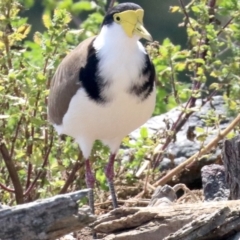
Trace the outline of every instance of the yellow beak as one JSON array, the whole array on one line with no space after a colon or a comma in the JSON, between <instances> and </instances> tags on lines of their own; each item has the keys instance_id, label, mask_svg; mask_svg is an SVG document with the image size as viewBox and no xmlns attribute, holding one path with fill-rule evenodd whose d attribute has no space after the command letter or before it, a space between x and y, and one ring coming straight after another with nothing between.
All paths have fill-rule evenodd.
<instances>
[{"instance_id":1,"label":"yellow beak","mask_svg":"<svg viewBox=\"0 0 240 240\"><path fill-rule=\"evenodd\" d=\"M149 41L153 41L153 39L151 35L144 27L140 22L139 22L138 21L134 28L134 33L142 38L143 38Z\"/></svg>"},{"instance_id":2,"label":"yellow beak","mask_svg":"<svg viewBox=\"0 0 240 240\"><path fill-rule=\"evenodd\" d=\"M143 23L143 19L144 11L141 9L139 9L135 11L131 10L129 10L119 13L114 14L114 18L115 22L120 23L128 37L133 37L134 34L138 36L147 40L151 41L153 40L152 37L148 31L144 28Z\"/></svg>"}]
</instances>

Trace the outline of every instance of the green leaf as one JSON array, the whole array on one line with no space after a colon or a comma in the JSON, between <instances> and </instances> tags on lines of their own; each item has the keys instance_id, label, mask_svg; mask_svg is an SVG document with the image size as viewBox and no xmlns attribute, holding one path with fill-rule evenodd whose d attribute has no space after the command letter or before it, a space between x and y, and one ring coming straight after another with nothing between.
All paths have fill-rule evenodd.
<instances>
[{"instance_id":1,"label":"green leaf","mask_svg":"<svg viewBox=\"0 0 240 240\"><path fill-rule=\"evenodd\" d=\"M170 12L172 13L176 12L180 10L180 7L178 6L170 6Z\"/></svg>"},{"instance_id":2,"label":"green leaf","mask_svg":"<svg viewBox=\"0 0 240 240\"><path fill-rule=\"evenodd\" d=\"M142 127L140 130L140 134L141 138L146 139L144 138L148 138L148 129L146 127Z\"/></svg>"},{"instance_id":3,"label":"green leaf","mask_svg":"<svg viewBox=\"0 0 240 240\"><path fill-rule=\"evenodd\" d=\"M52 25L51 19L49 14L45 13L47 14L44 14L42 18L44 25L48 30Z\"/></svg>"},{"instance_id":4,"label":"green leaf","mask_svg":"<svg viewBox=\"0 0 240 240\"><path fill-rule=\"evenodd\" d=\"M201 134L199 134L196 138L198 141L203 142L205 141L208 135L205 133Z\"/></svg>"},{"instance_id":5,"label":"green leaf","mask_svg":"<svg viewBox=\"0 0 240 240\"><path fill-rule=\"evenodd\" d=\"M205 64L205 60L201 58L196 58L194 61L197 63Z\"/></svg>"},{"instance_id":6,"label":"green leaf","mask_svg":"<svg viewBox=\"0 0 240 240\"><path fill-rule=\"evenodd\" d=\"M202 76L204 73L204 69L202 67L198 67L197 70L197 75Z\"/></svg>"},{"instance_id":7,"label":"green leaf","mask_svg":"<svg viewBox=\"0 0 240 240\"><path fill-rule=\"evenodd\" d=\"M209 89L219 89L219 83L212 83L209 87ZM212 76L212 75L211 74L211 76Z\"/></svg>"},{"instance_id":8,"label":"green leaf","mask_svg":"<svg viewBox=\"0 0 240 240\"><path fill-rule=\"evenodd\" d=\"M196 6L192 6L192 8L191 8L193 12L197 13L201 12L200 7L195 5Z\"/></svg>"},{"instance_id":9,"label":"green leaf","mask_svg":"<svg viewBox=\"0 0 240 240\"><path fill-rule=\"evenodd\" d=\"M35 32L34 36L33 37L35 43L39 45L43 44L42 43L43 38L41 33L39 32Z\"/></svg>"},{"instance_id":10,"label":"green leaf","mask_svg":"<svg viewBox=\"0 0 240 240\"><path fill-rule=\"evenodd\" d=\"M195 127L196 134L197 133L204 133L205 129L200 127Z\"/></svg>"},{"instance_id":11,"label":"green leaf","mask_svg":"<svg viewBox=\"0 0 240 240\"><path fill-rule=\"evenodd\" d=\"M94 6L95 5L90 4L92 3L88 1L80 1L75 3L74 3L71 8L73 12L73 13L77 14L83 11L89 11L94 9L93 5Z\"/></svg>"},{"instance_id":12,"label":"green leaf","mask_svg":"<svg viewBox=\"0 0 240 240\"><path fill-rule=\"evenodd\" d=\"M177 71L181 71L185 70L186 66L186 63L184 62L179 62L175 64L174 69Z\"/></svg>"}]
</instances>

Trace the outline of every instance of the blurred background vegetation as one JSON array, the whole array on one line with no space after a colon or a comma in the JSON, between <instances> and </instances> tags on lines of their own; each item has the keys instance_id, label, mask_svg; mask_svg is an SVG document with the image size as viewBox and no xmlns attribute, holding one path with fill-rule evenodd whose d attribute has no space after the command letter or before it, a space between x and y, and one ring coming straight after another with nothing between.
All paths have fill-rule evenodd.
<instances>
[{"instance_id":1,"label":"blurred background vegetation","mask_svg":"<svg viewBox=\"0 0 240 240\"><path fill-rule=\"evenodd\" d=\"M187 40L186 33L184 28L179 28L178 25L182 20L181 14L171 14L169 10L170 6L173 6L177 4L176 0L161 1L157 0L140 0L136 1L130 1L142 6L145 11L144 22L146 27L152 35L155 40L161 43L165 38L169 38L175 44L180 44L185 48L187 44ZM24 16L28 17L29 21L32 25L31 33L38 31L43 32L45 29L42 20L42 15L44 11L48 11L53 8L58 7L66 8L71 11L74 15L75 21L72 21L70 26L75 28L79 28L80 23L86 19L88 15L94 12L95 10L90 9L86 12L81 10L74 9L73 4L80 2L77 0L66 0L62 1L54 0L22 0L27 9L21 13L23 17ZM118 3L126 2L128 1L119 0ZM185 0L186 5L190 1ZM91 2L94 4L94 1Z\"/></svg>"}]
</instances>

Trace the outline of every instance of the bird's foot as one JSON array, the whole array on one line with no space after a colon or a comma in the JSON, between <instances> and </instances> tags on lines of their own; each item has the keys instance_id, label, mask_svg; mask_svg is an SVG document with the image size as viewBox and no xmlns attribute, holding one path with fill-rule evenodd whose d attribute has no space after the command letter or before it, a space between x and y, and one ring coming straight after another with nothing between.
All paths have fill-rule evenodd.
<instances>
[{"instance_id":1,"label":"bird's foot","mask_svg":"<svg viewBox=\"0 0 240 240\"><path fill-rule=\"evenodd\" d=\"M92 214L95 214L94 199L94 193L92 188L90 188L90 190L88 194L89 206L91 208Z\"/></svg>"},{"instance_id":2,"label":"bird's foot","mask_svg":"<svg viewBox=\"0 0 240 240\"><path fill-rule=\"evenodd\" d=\"M115 187L114 186L113 181L108 181L109 187L109 188L111 195L113 207L114 209L117 208L118 208L118 203L115 191Z\"/></svg>"},{"instance_id":3,"label":"bird's foot","mask_svg":"<svg viewBox=\"0 0 240 240\"><path fill-rule=\"evenodd\" d=\"M91 207L92 214L95 214L94 199L94 193L92 188L90 188L90 190L88 194L89 204L90 209ZM92 233L92 238L95 239L97 239L97 235L95 231L94 233L94 229Z\"/></svg>"},{"instance_id":4,"label":"bird's foot","mask_svg":"<svg viewBox=\"0 0 240 240\"><path fill-rule=\"evenodd\" d=\"M114 166L115 154L111 154L109 160L109 161L105 169L105 174L107 178L112 199L113 208L118 208L118 204L113 181L114 175Z\"/></svg>"},{"instance_id":5,"label":"bird's foot","mask_svg":"<svg viewBox=\"0 0 240 240\"><path fill-rule=\"evenodd\" d=\"M93 190L95 182L95 177L93 173L92 172L89 159L88 158L85 162L86 169L85 176L86 183L88 188L90 188L89 194L88 195L89 201L89 205L91 209L93 214L95 213L94 202L94 194Z\"/></svg>"}]
</instances>

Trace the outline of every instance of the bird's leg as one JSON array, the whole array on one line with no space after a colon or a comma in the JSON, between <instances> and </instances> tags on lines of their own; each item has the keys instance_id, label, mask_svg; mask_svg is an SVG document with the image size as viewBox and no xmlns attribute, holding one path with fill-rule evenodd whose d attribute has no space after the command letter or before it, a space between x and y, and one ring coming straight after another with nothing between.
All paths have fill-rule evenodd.
<instances>
[{"instance_id":1,"label":"bird's leg","mask_svg":"<svg viewBox=\"0 0 240 240\"><path fill-rule=\"evenodd\" d=\"M114 176L114 162L116 154L112 154L111 152L111 155L110 155L108 163L105 169L105 174L107 178L108 182L111 195L112 199L113 206L114 208L118 208L118 204L116 196L115 191L113 180Z\"/></svg>"},{"instance_id":2,"label":"bird's leg","mask_svg":"<svg viewBox=\"0 0 240 240\"><path fill-rule=\"evenodd\" d=\"M95 177L92 172L89 159L86 159L85 161L85 165L86 169L85 176L86 183L88 188L90 188L89 195L88 193L89 199L89 205L91 209L93 214L94 214L95 211L94 206L94 197L93 190L95 182Z\"/></svg>"}]
</instances>

